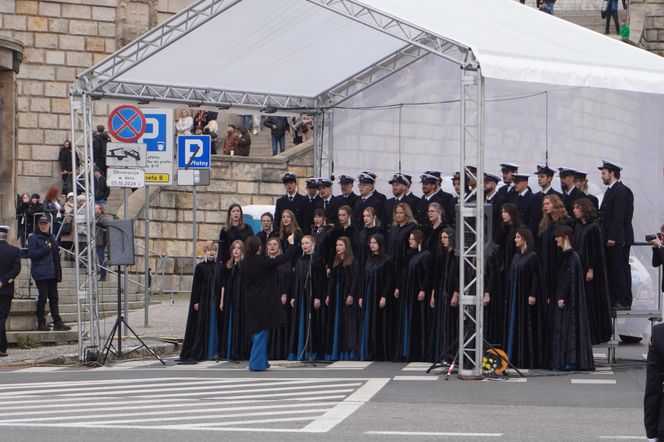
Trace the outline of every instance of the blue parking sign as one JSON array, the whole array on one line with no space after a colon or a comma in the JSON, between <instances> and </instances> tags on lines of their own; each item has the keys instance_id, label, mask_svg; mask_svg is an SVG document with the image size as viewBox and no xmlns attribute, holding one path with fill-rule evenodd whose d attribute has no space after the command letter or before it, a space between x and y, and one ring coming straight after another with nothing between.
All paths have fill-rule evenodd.
<instances>
[{"instance_id":1,"label":"blue parking sign","mask_svg":"<svg viewBox=\"0 0 664 442\"><path fill-rule=\"evenodd\" d=\"M209 169L211 166L211 137L208 135L180 135L177 140L178 150L177 156L179 169Z\"/></svg>"}]
</instances>

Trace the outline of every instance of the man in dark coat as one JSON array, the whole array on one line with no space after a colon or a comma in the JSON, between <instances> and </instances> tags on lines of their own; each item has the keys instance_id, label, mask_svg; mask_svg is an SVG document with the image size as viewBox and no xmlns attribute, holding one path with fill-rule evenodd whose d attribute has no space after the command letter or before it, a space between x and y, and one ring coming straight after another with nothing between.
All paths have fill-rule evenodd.
<instances>
[{"instance_id":1,"label":"man in dark coat","mask_svg":"<svg viewBox=\"0 0 664 442\"><path fill-rule=\"evenodd\" d=\"M587 172L578 170L574 174L574 183L576 187L581 193L581 197L588 198L597 210L599 211L599 202L597 197L589 193L587 177Z\"/></svg>"},{"instance_id":2,"label":"man in dark coat","mask_svg":"<svg viewBox=\"0 0 664 442\"><path fill-rule=\"evenodd\" d=\"M388 229L393 220L393 212L396 205L402 202L408 204L414 214L417 213L419 198L412 194L410 189L413 176L401 173L395 173L388 183L392 186L393 197L386 200L384 210L384 214L383 218L386 229Z\"/></svg>"},{"instance_id":3,"label":"man in dark coat","mask_svg":"<svg viewBox=\"0 0 664 442\"><path fill-rule=\"evenodd\" d=\"M338 210L341 205L341 197L334 196L332 193L332 187L333 183L332 180L325 178L318 178L318 190L320 199L318 200L316 209L323 209L328 224L337 224L337 214Z\"/></svg>"},{"instance_id":4,"label":"man in dark coat","mask_svg":"<svg viewBox=\"0 0 664 442\"><path fill-rule=\"evenodd\" d=\"M512 163L501 163L500 166L503 179L504 186L501 186L498 190L500 197L506 202L515 202L516 197L517 195L513 188L513 180L512 178L514 174L518 173L519 165Z\"/></svg>"},{"instance_id":5,"label":"man in dark coat","mask_svg":"<svg viewBox=\"0 0 664 442\"><path fill-rule=\"evenodd\" d=\"M95 203L105 205L110 194L110 189L107 185L106 178L102 173L100 167L95 167L94 176L94 185L95 199Z\"/></svg>"},{"instance_id":6,"label":"man in dark coat","mask_svg":"<svg viewBox=\"0 0 664 442\"><path fill-rule=\"evenodd\" d=\"M358 174L358 187L360 192L360 196L355 202L353 209L353 214L352 223L360 230L363 226L363 213L365 208L372 207L375 209L378 219L383 223L384 205L386 200L384 196L375 191L375 186L376 174L366 171Z\"/></svg>"},{"instance_id":7,"label":"man in dark coat","mask_svg":"<svg viewBox=\"0 0 664 442\"><path fill-rule=\"evenodd\" d=\"M28 237L28 255L31 261L31 273L38 290L37 311L38 331L49 331L50 327L46 324L45 313L45 305L48 298L51 316L54 322L54 331L66 331L72 329L63 323L59 313L57 284L62 278L61 266L57 239L50 232L50 218L44 216L39 219L37 231Z\"/></svg>"},{"instance_id":8,"label":"man in dark coat","mask_svg":"<svg viewBox=\"0 0 664 442\"><path fill-rule=\"evenodd\" d=\"M664 440L664 407L662 407L664 382L664 324L657 324L652 329L652 334L647 359L647 367L644 400L644 423L646 431L646 435L649 441L660 441Z\"/></svg>"},{"instance_id":9,"label":"man in dark coat","mask_svg":"<svg viewBox=\"0 0 664 442\"><path fill-rule=\"evenodd\" d=\"M499 243L500 234L502 227L501 209L503 204L505 201L505 193L499 193L497 189L497 185L500 180L498 176L491 174L485 173L484 181L485 191L485 202L492 205L492 238L495 243Z\"/></svg>"},{"instance_id":10,"label":"man in dark coat","mask_svg":"<svg viewBox=\"0 0 664 442\"><path fill-rule=\"evenodd\" d=\"M536 207L536 202L535 197L528 185L529 174L513 174L512 178L514 183L514 191L516 195L514 202L519 209L521 217L522 223L527 226L533 235L536 235L538 231L538 211L541 212L541 208Z\"/></svg>"},{"instance_id":11,"label":"man in dark coat","mask_svg":"<svg viewBox=\"0 0 664 442\"><path fill-rule=\"evenodd\" d=\"M281 306L277 270L283 264L291 262L300 246L288 247L285 254L272 259L262 253L261 240L254 236L247 238L246 258L242 264L245 306L246 331L251 335L252 345L251 354L248 368L252 371L263 371L269 368L268 357L268 346L270 329L286 322L285 312ZM294 235L290 235L287 242L292 246L294 243Z\"/></svg>"},{"instance_id":12,"label":"man in dark coat","mask_svg":"<svg viewBox=\"0 0 664 442\"><path fill-rule=\"evenodd\" d=\"M305 197L306 202L303 214L303 224L299 226L305 235L311 234L311 228L314 223L313 219L315 210L319 205L322 200L318 193L318 178L310 178L305 181L306 185L307 194Z\"/></svg>"},{"instance_id":13,"label":"man in dark coat","mask_svg":"<svg viewBox=\"0 0 664 442\"><path fill-rule=\"evenodd\" d=\"M282 175L282 182L286 191L286 195L278 198L275 205L274 226L274 231L279 231L282 211L287 209L292 211L295 215L298 224L301 228L305 222L304 219L304 214L307 203L307 198L297 192L297 175L292 172L288 172Z\"/></svg>"},{"instance_id":14,"label":"man in dark coat","mask_svg":"<svg viewBox=\"0 0 664 442\"><path fill-rule=\"evenodd\" d=\"M542 207L542 203L545 196L552 195L558 195L562 200L562 195L552 187L552 183L555 171L547 165L537 165L537 170L535 173L537 176L538 184L542 190L534 194L534 198L533 205L540 209L534 213L536 220L533 220L533 224L538 226L543 216ZM567 213L572 216L571 212Z\"/></svg>"},{"instance_id":15,"label":"man in dark coat","mask_svg":"<svg viewBox=\"0 0 664 442\"><path fill-rule=\"evenodd\" d=\"M72 148L70 140L66 140L63 144L60 150L58 160L61 169L62 185L61 193L65 195L73 190L72 183L72 175L78 168L80 164L78 153L76 153L75 160L75 165L72 164Z\"/></svg>"},{"instance_id":16,"label":"man in dark coat","mask_svg":"<svg viewBox=\"0 0 664 442\"><path fill-rule=\"evenodd\" d=\"M106 170L107 168L106 163L107 143L111 142L111 139L108 133L105 132L105 127L102 125L97 125L97 131L93 137L93 159L95 166L99 168L102 172L105 177L106 175Z\"/></svg>"},{"instance_id":17,"label":"man in dark coat","mask_svg":"<svg viewBox=\"0 0 664 442\"><path fill-rule=\"evenodd\" d=\"M290 132L290 127L287 118L282 116L269 116L264 122L264 126L271 129L272 153L274 156L285 151L285 137L286 133Z\"/></svg>"},{"instance_id":18,"label":"man in dark coat","mask_svg":"<svg viewBox=\"0 0 664 442\"><path fill-rule=\"evenodd\" d=\"M582 192L578 190L575 184L575 178L576 170L568 167L562 167L558 169L561 187L563 192L561 197L569 216L573 217L573 210L574 202L579 198L585 196Z\"/></svg>"},{"instance_id":19,"label":"man in dark coat","mask_svg":"<svg viewBox=\"0 0 664 442\"><path fill-rule=\"evenodd\" d=\"M340 187L341 193L339 196L339 206L346 205L353 208L357 199L358 199L358 195L353 192L354 177L347 175L342 174L338 178L338 182Z\"/></svg>"},{"instance_id":20,"label":"man in dark coat","mask_svg":"<svg viewBox=\"0 0 664 442\"><path fill-rule=\"evenodd\" d=\"M632 301L631 284L631 269L629 263L629 255L631 246L634 242L634 236L632 222L634 203L632 191L620 181L621 167L611 161L603 160L603 165L597 168L601 171L603 183L608 186L600 207L600 223L606 244L605 253L607 264L611 302L612 309L630 309Z\"/></svg>"},{"instance_id":21,"label":"man in dark coat","mask_svg":"<svg viewBox=\"0 0 664 442\"><path fill-rule=\"evenodd\" d=\"M440 204L444 212L446 223L451 226L455 226L455 216L454 197L441 189L442 178L440 171L426 171L420 176L423 194L419 201L415 216L420 225L429 227L430 223L428 217L428 207L431 202L436 202Z\"/></svg>"},{"instance_id":22,"label":"man in dark coat","mask_svg":"<svg viewBox=\"0 0 664 442\"><path fill-rule=\"evenodd\" d=\"M7 243L7 240L10 228L7 226L0 226L0 357L7 356L7 342L5 324L10 312L14 291L14 280L21 271L20 249Z\"/></svg>"},{"instance_id":23,"label":"man in dark coat","mask_svg":"<svg viewBox=\"0 0 664 442\"><path fill-rule=\"evenodd\" d=\"M664 235L664 225L662 225L660 229L660 233L656 235L654 239L648 242L653 245L652 266L656 268L660 266L664 265L664 249L663 245ZM664 292L664 278L662 278L662 292Z\"/></svg>"}]
</instances>

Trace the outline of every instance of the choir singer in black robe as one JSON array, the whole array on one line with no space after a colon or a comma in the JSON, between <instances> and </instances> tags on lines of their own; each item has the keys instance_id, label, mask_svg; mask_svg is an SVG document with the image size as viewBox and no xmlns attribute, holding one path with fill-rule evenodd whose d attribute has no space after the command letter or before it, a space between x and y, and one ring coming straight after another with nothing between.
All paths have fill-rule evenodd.
<instances>
[{"instance_id":1,"label":"choir singer in black robe","mask_svg":"<svg viewBox=\"0 0 664 442\"><path fill-rule=\"evenodd\" d=\"M219 305L221 290L221 279L223 262L215 262L216 252L216 247L212 241L208 241L203 245L204 261L197 264L194 271L188 315L183 342L179 360L183 363L195 363L199 361L214 359L217 355L219 339L218 332L218 319L220 314Z\"/></svg>"},{"instance_id":2,"label":"choir singer in black robe","mask_svg":"<svg viewBox=\"0 0 664 442\"><path fill-rule=\"evenodd\" d=\"M270 329L285 322L286 318L281 306L277 272L278 267L291 261L296 251L296 247L292 247L283 255L273 258L269 258L263 255L261 241L257 236L252 236L247 239L246 246L247 257L242 264L243 277L243 285L245 300L245 312L246 330L251 336L252 345L248 368L252 371L266 371L270 366L268 362L268 346ZM294 242L294 235L289 235L288 241L292 246Z\"/></svg>"},{"instance_id":3,"label":"choir singer in black robe","mask_svg":"<svg viewBox=\"0 0 664 442\"><path fill-rule=\"evenodd\" d=\"M664 382L664 324L657 324L653 328L647 359L646 383L645 387L644 404L644 422L646 431L646 435L649 441L660 441L664 440L664 407L662 403L664 396L663 390Z\"/></svg>"},{"instance_id":4,"label":"choir singer in black robe","mask_svg":"<svg viewBox=\"0 0 664 442\"><path fill-rule=\"evenodd\" d=\"M249 353L249 341L246 334L245 309L245 297L243 289L243 276L241 263L245 256L245 244L240 240L235 240L230 247L230 259L224 264L223 286L220 305L221 315L219 323L220 327L220 357L230 361L246 360Z\"/></svg>"},{"instance_id":5,"label":"choir singer in black robe","mask_svg":"<svg viewBox=\"0 0 664 442\"><path fill-rule=\"evenodd\" d=\"M269 345L269 358L275 360L286 360L288 351L288 321L274 327L270 334ZM290 261L277 267L277 281L281 303L280 307L283 311L284 317L288 318L288 295L291 291L292 276L293 268ZM266 247L266 254L268 258L275 259L283 254L281 249L279 240L275 237L272 237L267 240Z\"/></svg>"},{"instance_id":6,"label":"choir singer in black robe","mask_svg":"<svg viewBox=\"0 0 664 442\"><path fill-rule=\"evenodd\" d=\"M219 236L219 252L217 258L218 261L225 262L230 258L230 246L234 241L239 240L243 242L250 236L254 234L251 226L245 223L243 217L243 212L241 207L238 203L234 203L229 206L225 225L221 230Z\"/></svg>"},{"instance_id":7,"label":"choir singer in black robe","mask_svg":"<svg viewBox=\"0 0 664 442\"><path fill-rule=\"evenodd\" d=\"M593 345L607 342L611 337L613 331L611 317L606 263L604 253L604 243L600 226L597 220L597 210L591 200L583 197L577 199L574 203L574 215L578 222L575 226L574 244L582 262L585 278L586 301L590 327L591 338Z\"/></svg>"},{"instance_id":8,"label":"choir singer in black robe","mask_svg":"<svg viewBox=\"0 0 664 442\"><path fill-rule=\"evenodd\" d=\"M549 364L551 369L568 371L587 370L594 370L594 363L585 296L585 276L579 255L572 247L573 229L568 226L560 226L554 233L557 246L563 250L563 258L557 270L555 297L552 301L549 334Z\"/></svg>"}]
</instances>

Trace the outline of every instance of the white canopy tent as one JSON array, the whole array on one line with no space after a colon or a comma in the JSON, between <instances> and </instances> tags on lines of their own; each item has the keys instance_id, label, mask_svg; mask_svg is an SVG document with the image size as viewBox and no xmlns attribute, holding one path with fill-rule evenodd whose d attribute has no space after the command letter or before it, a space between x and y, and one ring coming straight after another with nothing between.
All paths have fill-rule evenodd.
<instances>
[{"instance_id":1,"label":"white canopy tent","mask_svg":"<svg viewBox=\"0 0 664 442\"><path fill-rule=\"evenodd\" d=\"M656 229L663 198L651 189L664 189L661 171L664 147L659 121L664 109L664 59L509 0L296 0L201 0L81 74L72 88L73 101L82 100L81 107L90 115L89 99L106 98L249 110L316 111L316 169L322 176L337 172L354 173L369 167L386 180L396 169L415 174L427 169L440 169L447 173L478 164L478 200L483 200L483 170L495 170L499 162L507 160L523 164L525 173L547 160L552 166L572 166L593 171L603 156L625 164L624 177L637 196L635 220L638 234ZM462 218L482 239L483 223L480 207L464 204ZM465 301L481 334L481 308L469 289ZM461 257L468 262L475 257L481 273L483 248L470 246ZM481 360L481 341L469 342L465 351L475 346L474 361ZM467 283L482 294L482 277ZM80 139L87 150L91 148L90 133Z\"/></svg>"}]
</instances>

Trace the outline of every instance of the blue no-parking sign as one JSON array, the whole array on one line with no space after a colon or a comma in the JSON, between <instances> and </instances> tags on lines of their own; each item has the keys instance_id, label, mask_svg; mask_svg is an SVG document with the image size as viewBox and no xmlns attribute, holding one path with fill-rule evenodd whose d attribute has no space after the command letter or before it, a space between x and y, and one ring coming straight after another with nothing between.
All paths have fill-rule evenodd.
<instances>
[{"instance_id":1,"label":"blue no-parking sign","mask_svg":"<svg viewBox=\"0 0 664 442\"><path fill-rule=\"evenodd\" d=\"M177 149L178 169L209 169L211 166L211 137L208 135L179 135L177 141L178 151Z\"/></svg>"}]
</instances>

